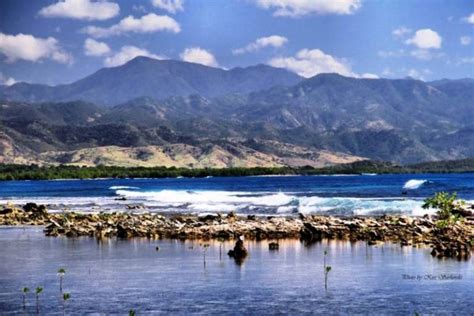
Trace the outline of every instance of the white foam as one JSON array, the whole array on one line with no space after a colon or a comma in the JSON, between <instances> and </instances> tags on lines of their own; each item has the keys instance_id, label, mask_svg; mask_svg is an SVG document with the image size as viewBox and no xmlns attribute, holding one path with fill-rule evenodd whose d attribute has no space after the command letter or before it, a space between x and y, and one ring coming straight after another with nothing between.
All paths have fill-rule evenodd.
<instances>
[{"instance_id":1,"label":"white foam","mask_svg":"<svg viewBox=\"0 0 474 316\"><path fill-rule=\"evenodd\" d=\"M255 193L247 192L217 191L195 191L173 190L149 191L141 192L143 191L116 190L116 193L126 198L141 199L145 201L153 201L171 205L182 204L221 204L225 203L236 204L251 204L261 206L277 206L289 204L294 198L294 197L281 193L274 193L266 195L256 195Z\"/></svg>"},{"instance_id":2,"label":"white foam","mask_svg":"<svg viewBox=\"0 0 474 316\"><path fill-rule=\"evenodd\" d=\"M409 190L413 190L417 189L423 185L423 184L427 182L427 180L411 179L404 184L403 189Z\"/></svg>"},{"instance_id":3,"label":"white foam","mask_svg":"<svg viewBox=\"0 0 474 316\"><path fill-rule=\"evenodd\" d=\"M112 186L108 188L111 190L138 190L139 188L140 187L128 186Z\"/></svg>"}]
</instances>

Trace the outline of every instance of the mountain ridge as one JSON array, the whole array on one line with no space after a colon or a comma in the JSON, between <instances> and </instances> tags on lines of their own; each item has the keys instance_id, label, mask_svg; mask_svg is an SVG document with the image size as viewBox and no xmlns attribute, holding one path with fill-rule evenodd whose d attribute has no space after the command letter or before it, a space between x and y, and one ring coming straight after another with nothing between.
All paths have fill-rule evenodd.
<instances>
[{"instance_id":1,"label":"mountain ridge","mask_svg":"<svg viewBox=\"0 0 474 316\"><path fill-rule=\"evenodd\" d=\"M93 75L101 93L109 91L103 87L114 87L108 94L117 97L119 89L123 95L116 99L126 101L106 104L87 101L32 102L38 95L18 95L29 86L17 83L9 95L14 101L6 99L0 103L0 130L3 134L4 151L11 158L13 152L23 152L26 156L39 158L45 152L76 152L86 149L114 146L129 148L182 144L194 147L193 151L203 150L209 146L219 146L224 142L236 160L248 149L277 157L281 162L288 152L277 147L287 148L287 144L301 148L294 158L303 159L312 151L316 153L324 151L357 157L406 163L470 157L474 155L473 125L474 109L474 80L441 80L429 83L413 79L369 79L345 77L337 74L320 74L307 79L291 76L284 70L284 77L275 81L273 77L282 71L265 65L225 70L176 61L155 61L148 58L137 58L123 66L100 70ZM109 80L111 70L123 73L124 69L137 77L112 75L119 81L132 87L146 81L150 88L164 89L160 78L167 78L168 87L180 87L159 98L142 95L142 90L133 91L114 85L114 81ZM63 90L72 95L80 90L86 95L95 91L90 76ZM54 98L54 94L48 90L45 96ZM149 69L150 62L159 68ZM33 85L34 92L43 88Z\"/></svg>"}]
</instances>

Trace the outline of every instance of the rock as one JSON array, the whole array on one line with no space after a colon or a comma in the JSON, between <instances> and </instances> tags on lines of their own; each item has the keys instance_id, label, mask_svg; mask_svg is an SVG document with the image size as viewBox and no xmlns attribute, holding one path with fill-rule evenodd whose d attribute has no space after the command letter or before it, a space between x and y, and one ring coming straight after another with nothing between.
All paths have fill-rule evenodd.
<instances>
[{"instance_id":1,"label":"rock","mask_svg":"<svg viewBox=\"0 0 474 316\"><path fill-rule=\"evenodd\" d=\"M131 233L128 229L123 226L119 224L118 226L117 224L117 237L122 238L129 238L131 237Z\"/></svg>"},{"instance_id":2,"label":"rock","mask_svg":"<svg viewBox=\"0 0 474 316\"><path fill-rule=\"evenodd\" d=\"M157 245L155 248L156 251L159 251L160 249L159 245L158 247Z\"/></svg>"},{"instance_id":3,"label":"rock","mask_svg":"<svg viewBox=\"0 0 474 316\"><path fill-rule=\"evenodd\" d=\"M279 244L276 242L272 242L270 243L269 244L269 250L278 250L279 248Z\"/></svg>"},{"instance_id":4,"label":"rock","mask_svg":"<svg viewBox=\"0 0 474 316\"><path fill-rule=\"evenodd\" d=\"M240 236L235 245L232 251L231 249L228 253L229 256L234 258L239 259L245 258L248 254L248 252L244 245L243 240L244 240L243 236Z\"/></svg>"},{"instance_id":5,"label":"rock","mask_svg":"<svg viewBox=\"0 0 474 316\"><path fill-rule=\"evenodd\" d=\"M5 208L1 210L0 211L0 215L4 215L8 214L13 213L13 209L9 208Z\"/></svg>"}]
</instances>

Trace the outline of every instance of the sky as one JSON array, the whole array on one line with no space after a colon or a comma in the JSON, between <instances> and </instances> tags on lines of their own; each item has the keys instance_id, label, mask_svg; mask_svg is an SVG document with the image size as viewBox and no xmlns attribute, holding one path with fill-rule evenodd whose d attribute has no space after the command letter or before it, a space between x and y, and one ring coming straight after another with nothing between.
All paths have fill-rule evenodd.
<instances>
[{"instance_id":1,"label":"sky","mask_svg":"<svg viewBox=\"0 0 474 316\"><path fill-rule=\"evenodd\" d=\"M104 67L117 67L138 56L148 56L153 58L182 60L225 69L262 64L285 68L305 77L331 72L358 78L403 78L408 76L427 81L445 78L454 79L474 76L474 0L134 0L0 0L0 84L10 85L20 81L53 85L74 82Z\"/></svg>"}]
</instances>

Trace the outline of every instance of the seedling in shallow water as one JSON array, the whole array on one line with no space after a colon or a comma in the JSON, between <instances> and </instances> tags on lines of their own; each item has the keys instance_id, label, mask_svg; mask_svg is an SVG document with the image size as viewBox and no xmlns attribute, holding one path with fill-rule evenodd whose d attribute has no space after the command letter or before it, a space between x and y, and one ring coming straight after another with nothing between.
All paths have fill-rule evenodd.
<instances>
[{"instance_id":1,"label":"seedling in shallow water","mask_svg":"<svg viewBox=\"0 0 474 316\"><path fill-rule=\"evenodd\" d=\"M63 279L66 272L64 268L60 268L57 273L59 277L60 281L60 292L62 295L63 291Z\"/></svg>"},{"instance_id":2,"label":"seedling in shallow water","mask_svg":"<svg viewBox=\"0 0 474 316\"><path fill-rule=\"evenodd\" d=\"M43 289L42 287L37 287L35 291L36 297L36 313L39 314L39 307L40 309L39 302L39 295L42 293Z\"/></svg>"},{"instance_id":3,"label":"seedling in shallow water","mask_svg":"<svg viewBox=\"0 0 474 316\"><path fill-rule=\"evenodd\" d=\"M332 268L331 266L326 266L325 269L325 289L327 292L327 285L328 275Z\"/></svg>"},{"instance_id":4,"label":"seedling in shallow water","mask_svg":"<svg viewBox=\"0 0 474 316\"><path fill-rule=\"evenodd\" d=\"M27 293L30 291L28 287L24 287L22 290L23 296L23 308L25 311L26 307L26 301Z\"/></svg>"},{"instance_id":5,"label":"seedling in shallow water","mask_svg":"<svg viewBox=\"0 0 474 316\"><path fill-rule=\"evenodd\" d=\"M63 296L63 313L65 316L66 303L70 298L71 297L69 293L64 293Z\"/></svg>"},{"instance_id":6,"label":"seedling in shallow water","mask_svg":"<svg viewBox=\"0 0 474 316\"><path fill-rule=\"evenodd\" d=\"M325 289L327 292L327 285L328 275L332 268L331 266L327 265L326 264L326 257L328 253L328 252L326 249L324 252L324 263L323 267L324 271L325 285Z\"/></svg>"}]
</instances>

